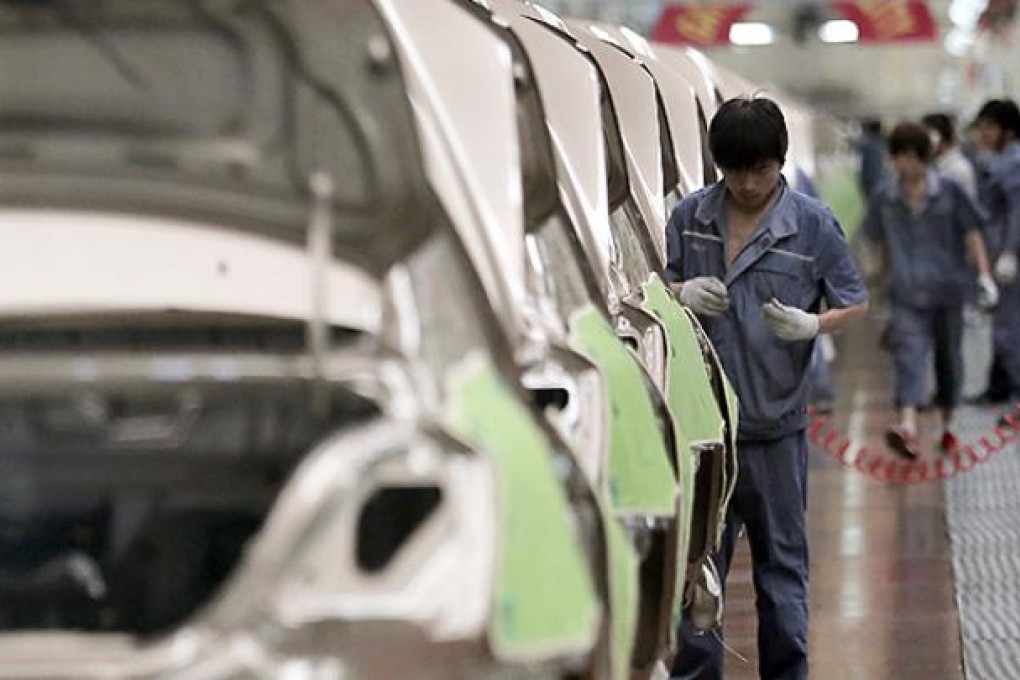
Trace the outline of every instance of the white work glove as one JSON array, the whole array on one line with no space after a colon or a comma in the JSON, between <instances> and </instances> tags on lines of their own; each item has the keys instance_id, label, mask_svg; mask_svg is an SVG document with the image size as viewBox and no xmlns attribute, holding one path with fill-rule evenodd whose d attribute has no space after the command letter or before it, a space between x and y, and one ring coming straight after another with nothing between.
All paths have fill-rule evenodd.
<instances>
[{"instance_id":1,"label":"white work glove","mask_svg":"<svg viewBox=\"0 0 1020 680\"><path fill-rule=\"evenodd\" d=\"M715 277L699 277L684 282L679 296L680 302L688 307L697 314L707 316L717 316L726 312L729 307L728 291L724 283Z\"/></svg>"},{"instance_id":2,"label":"white work glove","mask_svg":"<svg viewBox=\"0 0 1020 680\"><path fill-rule=\"evenodd\" d=\"M995 270L995 277L1000 283L1007 284L1011 283L1017 278L1018 269L1017 254L1012 251L1006 251L1000 255L996 263Z\"/></svg>"},{"instance_id":3,"label":"white work glove","mask_svg":"<svg viewBox=\"0 0 1020 680\"><path fill-rule=\"evenodd\" d=\"M999 300L999 291L991 275L987 274L981 274L977 280L978 290L976 303L979 308L983 310L988 310L996 306Z\"/></svg>"},{"instance_id":4,"label":"white work glove","mask_svg":"<svg viewBox=\"0 0 1020 680\"><path fill-rule=\"evenodd\" d=\"M789 341L810 340L818 334L820 324L818 315L806 312L802 310L784 305L774 298L762 306L766 322L778 338Z\"/></svg>"}]
</instances>

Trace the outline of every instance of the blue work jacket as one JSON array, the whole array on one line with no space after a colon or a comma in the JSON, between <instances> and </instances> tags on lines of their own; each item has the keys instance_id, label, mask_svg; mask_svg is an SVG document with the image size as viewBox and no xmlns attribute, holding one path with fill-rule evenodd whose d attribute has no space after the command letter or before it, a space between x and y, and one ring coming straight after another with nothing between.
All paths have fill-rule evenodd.
<instances>
[{"instance_id":1,"label":"blue work jacket","mask_svg":"<svg viewBox=\"0 0 1020 680\"><path fill-rule=\"evenodd\" d=\"M865 236L870 240L884 245L886 254L886 285L890 301L920 309L932 309L947 306L962 305L974 277L973 268L967 263L964 236L967 231L980 229L985 216L977 205L956 182L933 171L928 172L928 184L921 207L916 212L909 207L897 183L892 180L883 185L870 202L863 226Z\"/></svg>"},{"instance_id":2,"label":"blue work jacket","mask_svg":"<svg viewBox=\"0 0 1020 680\"><path fill-rule=\"evenodd\" d=\"M1011 142L1003 151L992 158L988 166L997 189L1000 193L999 201L988 207L993 211L991 217L998 225L997 232L1001 238L1000 247L995 249L995 253L1005 250L1020 251L1020 142Z\"/></svg>"},{"instance_id":3,"label":"blue work jacket","mask_svg":"<svg viewBox=\"0 0 1020 680\"><path fill-rule=\"evenodd\" d=\"M684 281L703 276L715 276L727 285L731 305L726 313L715 317L699 317L740 400L739 438L752 440L775 439L806 427L807 377L814 341L783 341L766 324L762 305L772 299L817 314L824 300L830 308L848 307L867 300L867 291L851 256L844 234L836 219L823 204L791 189L781 180L780 193L730 268L726 266L725 186L724 180L688 196L675 207L667 226L667 277L672 281Z\"/></svg>"}]
</instances>

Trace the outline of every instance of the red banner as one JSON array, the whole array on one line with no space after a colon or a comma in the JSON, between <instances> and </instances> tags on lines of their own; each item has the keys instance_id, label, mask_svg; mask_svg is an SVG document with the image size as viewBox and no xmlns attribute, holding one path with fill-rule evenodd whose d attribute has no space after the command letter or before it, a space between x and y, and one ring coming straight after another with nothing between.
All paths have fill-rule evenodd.
<instances>
[{"instance_id":1,"label":"red banner","mask_svg":"<svg viewBox=\"0 0 1020 680\"><path fill-rule=\"evenodd\" d=\"M659 19L652 32L652 39L659 42L707 46L729 44L729 28L747 13L749 5L680 6L676 5L666 5L663 9Z\"/></svg>"},{"instance_id":2,"label":"red banner","mask_svg":"<svg viewBox=\"0 0 1020 680\"><path fill-rule=\"evenodd\" d=\"M857 0L856 2L844 1L837 1L833 3L844 17L855 22L859 29L859 42L866 43L935 41L938 36L938 29L925 0Z\"/></svg>"}]
</instances>

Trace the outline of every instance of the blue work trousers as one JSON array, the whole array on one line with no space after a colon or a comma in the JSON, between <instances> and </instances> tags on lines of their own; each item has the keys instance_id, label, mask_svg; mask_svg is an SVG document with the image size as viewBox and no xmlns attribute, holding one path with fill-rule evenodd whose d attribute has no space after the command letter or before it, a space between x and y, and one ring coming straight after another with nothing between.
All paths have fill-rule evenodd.
<instances>
[{"instance_id":1,"label":"blue work trousers","mask_svg":"<svg viewBox=\"0 0 1020 680\"><path fill-rule=\"evenodd\" d=\"M809 563L805 516L806 504L808 446L804 431L799 431L779 439L738 441L739 472L735 492L728 509L726 526L720 549L713 557L724 585L740 528L745 527L751 553L758 622L759 675L764 680L798 680L808 677L808 583ZM680 632L680 650L671 677L693 680L717 680L722 678L723 654L721 631L696 632L684 623Z\"/></svg>"},{"instance_id":2,"label":"blue work trousers","mask_svg":"<svg viewBox=\"0 0 1020 680\"><path fill-rule=\"evenodd\" d=\"M963 323L963 303L929 309L900 304L892 305L892 346L895 370L895 399L897 407L918 406L927 403L926 373L930 354L934 351L936 392L934 402L939 407L956 408L960 403L963 379L963 364L961 350Z\"/></svg>"},{"instance_id":3,"label":"blue work trousers","mask_svg":"<svg viewBox=\"0 0 1020 680\"><path fill-rule=\"evenodd\" d=\"M1020 279L1000 287L1000 298L994 319L994 343L996 358L1000 361L1012 398L1020 398Z\"/></svg>"}]
</instances>

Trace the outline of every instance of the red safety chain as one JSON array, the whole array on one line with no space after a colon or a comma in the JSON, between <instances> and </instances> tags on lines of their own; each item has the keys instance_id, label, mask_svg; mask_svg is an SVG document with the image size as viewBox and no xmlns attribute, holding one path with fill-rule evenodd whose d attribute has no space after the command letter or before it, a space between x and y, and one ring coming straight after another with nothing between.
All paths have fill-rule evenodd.
<instances>
[{"instance_id":1,"label":"red safety chain","mask_svg":"<svg viewBox=\"0 0 1020 680\"><path fill-rule=\"evenodd\" d=\"M961 473L967 472L984 463L1020 437L1020 402L1002 418L1007 427L997 425L987 434L939 458L922 458L908 460L851 441L830 425L828 418L811 413L807 434L811 443L837 460L845 467L855 470L883 483L904 484L927 483L949 479Z\"/></svg>"}]
</instances>

